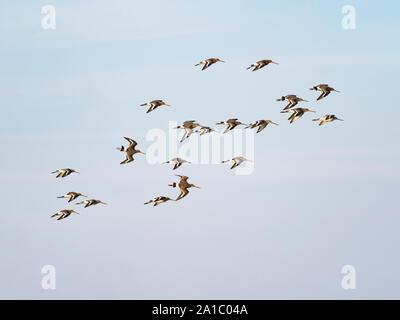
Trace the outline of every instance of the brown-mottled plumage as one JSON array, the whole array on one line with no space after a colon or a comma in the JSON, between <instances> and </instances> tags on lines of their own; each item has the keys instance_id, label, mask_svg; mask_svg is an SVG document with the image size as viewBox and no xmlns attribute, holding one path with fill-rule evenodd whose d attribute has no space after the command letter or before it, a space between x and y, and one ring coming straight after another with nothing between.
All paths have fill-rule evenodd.
<instances>
[{"instance_id":1,"label":"brown-mottled plumage","mask_svg":"<svg viewBox=\"0 0 400 320\"><path fill-rule=\"evenodd\" d=\"M182 125L175 127L175 129L184 129L185 131L185 132L180 142L182 142L188 138L193 132L193 129L199 126L200 126L200 124L195 122L195 120L187 120L189 121L185 121Z\"/></svg>"},{"instance_id":2,"label":"brown-mottled plumage","mask_svg":"<svg viewBox=\"0 0 400 320\"><path fill-rule=\"evenodd\" d=\"M196 66L203 64L204 64L203 68L200 70L204 70L206 69L213 64L217 62L221 62L225 63L226 62L217 58L210 58L205 60L204 60L195 65Z\"/></svg>"},{"instance_id":3,"label":"brown-mottled plumage","mask_svg":"<svg viewBox=\"0 0 400 320\"><path fill-rule=\"evenodd\" d=\"M58 196L57 198L65 198L69 199L68 202L70 202L76 199L81 196L82 197L87 197L87 196L77 192L68 192L68 193L62 196Z\"/></svg>"},{"instance_id":4,"label":"brown-mottled plumage","mask_svg":"<svg viewBox=\"0 0 400 320\"><path fill-rule=\"evenodd\" d=\"M187 182L188 178L187 176L179 175L175 175L181 178L178 184L176 183L175 182L168 186L176 187L177 185L181 191L181 192L177 198L176 199L177 201L181 199L186 196L189 192L189 190L188 189L192 187L197 188L201 188L193 184Z\"/></svg>"},{"instance_id":5,"label":"brown-mottled plumage","mask_svg":"<svg viewBox=\"0 0 400 320\"><path fill-rule=\"evenodd\" d=\"M334 115L324 115L323 117L315 119L312 119L312 121L320 121L319 126L326 124L324 123L335 121L335 120L344 121L344 120L338 118Z\"/></svg>"},{"instance_id":6,"label":"brown-mottled plumage","mask_svg":"<svg viewBox=\"0 0 400 320\"><path fill-rule=\"evenodd\" d=\"M106 205L108 204L101 201L102 200L91 199L89 200L85 200L75 204L79 205L83 204L85 205L84 208L86 208L90 206L100 204Z\"/></svg>"},{"instance_id":7,"label":"brown-mottled plumage","mask_svg":"<svg viewBox=\"0 0 400 320\"><path fill-rule=\"evenodd\" d=\"M174 199L172 199L168 197L164 196L161 196L157 197L144 203L145 205L150 203L154 203L153 207L154 206L156 206L162 203L169 201L177 201Z\"/></svg>"},{"instance_id":8,"label":"brown-mottled plumage","mask_svg":"<svg viewBox=\"0 0 400 320\"><path fill-rule=\"evenodd\" d=\"M79 214L79 213L71 209L65 209L67 210L62 210L56 213L51 216L52 218L58 216L60 217L56 220L61 220L66 218L73 213Z\"/></svg>"},{"instance_id":9,"label":"brown-mottled plumage","mask_svg":"<svg viewBox=\"0 0 400 320\"><path fill-rule=\"evenodd\" d=\"M320 84L311 88L309 90L322 91L321 95L317 98L317 101L320 100L325 97L329 95L332 91L336 92L340 92L331 87L330 88L328 84Z\"/></svg>"},{"instance_id":10,"label":"brown-mottled plumage","mask_svg":"<svg viewBox=\"0 0 400 320\"><path fill-rule=\"evenodd\" d=\"M288 106L287 104L282 111L287 110L293 107L299 103L297 102L305 101L303 102L308 102L308 101L303 99L303 98L298 97L295 95L285 95L287 96L283 96L280 98L276 100L279 101L286 101L288 102Z\"/></svg>"},{"instance_id":11,"label":"brown-mottled plumage","mask_svg":"<svg viewBox=\"0 0 400 320\"><path fill-rule=\"evenodd\" d=\"M126 149L123 145L119 148L116 149L126 153L126 159L121 162L120 164L125 164L134 161L133 155L137 153L140 153L145 154L145 153L135 148L137 144L137 142L130 138L126 137L124 137L130 144Z\"/></svg>"},{"instance_id":12,"label":"brown-mottled plumage","mask_svg":"<svg viewBox=\"0 0 400 320\"><path fill-rule=\"evenodd\" d=\"M247 70L253 68L252 72L258 70L271 63L273 64L277 64L279 63L272 61L274 60L267 59L266 60L262 60L258 61L257 62L253 64L248 67L247 66Z\"/></svg>"},{"instance_id":13,"label":"brown-mottled plumage","mask_svg":"<svg viewBox=\"0 0 400 320\"><path fill-rule=\"evenodd\" d=\"M64 168L66 169L59 169L53 172L50 173L54 174L57 173L59 174L55 177L58 178L60 177L63 178L69 175L74 172L74 173L78 173L78 174L80 173L76 171L76 170L68 168Z\"/></svg>"},{"instance_id":14,"label":"brown-mottled plumage","mask_svg":"<svg viewBox=\"0 0 400 320\"><path fill-rule=\"evenodd\" d=\"M259 120L249 124L245 129L248 128L252 129L256 127L258 127L256 134L262 131L268 124L271 124L278 125L278 124L270 120Z\"/></svg>"},{"instance_id":15,"label":"brown-mottled plumage","mask_svg":"<svg viewBox=\"0 0 400 320\"><path fill-rule=\"evenodd\" d=\"M236 121L239 119L235 118L232 118L234 119L229 119L226 121L222 121L215 124L218 125L226 125L227 127L224 131L223 133L225 133L234 129L236 126L241 125L248 125L239 121Z\"/></svg>"},{"instance_id":16,"label":"brown-mottled plumage","mask_svg":"<svg viewBox=\"0 0 400 320\"><path fill-rule=\"evenodd\" d=\"M292 123L299 119L300 118L305 114L303 113L309 112L313 112L315 113L316 111L311 110L307 108L293 108L295 109L291 109L283 112L287 112L291 113L291 116L287 119L291 121L289 122Z\"/></svg>"},{"instance_id":17,"label":"brown-mottled plumage","mask_svg":"<svg viewBox=\"0 0 400 320\"><path fill-rule=\"evenodd\" d=\"M149 109L145 112L148 113L154 110L158 107L163 105L167 106L171 106L168 104L167 104L162 100L155 100L139 105L142 106L149 106Z\"/></svg>"}]
</instances>

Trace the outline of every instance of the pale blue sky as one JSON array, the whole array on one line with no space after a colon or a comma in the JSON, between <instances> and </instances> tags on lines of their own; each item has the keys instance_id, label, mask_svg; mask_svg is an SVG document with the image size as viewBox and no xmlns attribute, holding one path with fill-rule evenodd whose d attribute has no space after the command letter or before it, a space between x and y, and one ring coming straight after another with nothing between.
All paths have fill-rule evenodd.
<instances>
[{"instance_id":1,"label":"pale blue sky","mask_svg":"<svg viewBox=\"0 0 400 320\"><path fill-rule=\"evenodd\" d=\"M0 237L0 298L48 299L95 298L110 299L189 298L229 299L310 298L327 299L399 298L399 213L397 199L400 174L398 86L399 60L400 3L393 1L377 2L367 1L170 1L10 1L0 0L0 67L1 117L0 138L3 155L0 159L1 194ZM169 120L184 121L192 118L209 125L234 116L245 122L269 118L281 125L266 128L255 140L255 173L248 176L235 176L226 166L204 165L183 167L176 173L188 175L193 183L200 186L181 201L156 207L143 206L143 202L159 194L173 195L177 192L166 185L175 178L170 167L147 164L142 156L129 166L119 166L123 155L114 149L123 143L122 136L131 136L144 150L151 143L144 139L150 128L167 129ZM290 126L277 98L290 92L312 101L306 105L322 114L332 113L346 120L319 127L309 120L315 115L307 115ZM52 213L71 206L56 197L69 191L78 191L107 202L108 206L79 209L80 214L60 222L49 218ZM340 286L342 265L353 264L357 271L357 289L345 291ZM41 6L52 3L57 11L57 30L41 29ZM41 267L47 264L55 265L57 272L57 290L41 289ZM355 30L343 30L341 8L348 3L356 7L357 26ZM316 103L317 93L307 89L319 83L328 83L340 91ZM173 106L147 114L138 104L161 97ZM228 62L201 72L193 65L207 57L218 57ZM83 174L59 180L48 173L63 166L75 168ZM252 62L269 57L280 63L255 72L245 70Z\"/></svg>"}]
</instances>

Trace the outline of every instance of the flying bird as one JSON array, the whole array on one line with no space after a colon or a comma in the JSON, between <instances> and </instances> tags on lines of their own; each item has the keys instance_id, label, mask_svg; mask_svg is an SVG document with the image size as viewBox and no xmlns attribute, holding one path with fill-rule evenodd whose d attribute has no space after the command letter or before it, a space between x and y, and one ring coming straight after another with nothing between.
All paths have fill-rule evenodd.
<instances>
[{"instance_id":1,"label":"flying bird","mask_svg":"<svg viewBox=\"0 0 400 320\"><path fill-rule=\"evenodd\" d=\"M218 125L226 125L227 127L224 131L223 133L225 133L234 129L236 126L241 125L248 125L239 121L236 121L239 119L235 118L233 119L229 119L226 121L222 121L215 124Z\"/></svg>"},{"instance_id":2,"label":"flying bird","mask_svg":"<svg viewBox=\"0 0 400 320\"><path fill-rule=\"evenodd\" d=\"M299 119L300 118L305 114L303 113L309 112L313 112L315 113L316 111L311 110L307 108L295 108L282 112L287 112L291 113L291 116L287 119L291 121L289 122L292 123Z\"/></svg>"},{"instance_id":3,"label":"flying bird","mask_svg":"<svg viewBox=\"0 0 400 320\"><path fill-rule=\"evenodd\" d=\"M323 117L315 119L312 119L312 121L320 121L319 126L326 124L324 123L335 121L335 120L344 121L344 120L338 118L334 115L324 115Z\"/></svg>"},{"instance_id":4,"label":"flying bird","mask_svg":"<svg viewBox=\"0 0 400 320\"><path fill-rule=\"evenodd\" d=\"M271 124L278 125L278 124L270 120L259 120L249 124L245 129L248 128L252 129L256 127L258 127L256 134L262 131L268 124Z\"/></svg>"},{"instance_id":5,"label":"flying bird","mask_svg":"<svg viewBox=\"0 0 400 320\"><path fill-rule=\"evenodd\" d=\"M101 201L102 200L91 199L89 200L85 200L75 204L79 205L83 204L85 205L84 208L86 208L90 206L100 204L106 205L108 204Z\"/></svg>"},{"instance_id":6,"label":"flying bird","mask_svg":"<svg viewBox=\"0 0 400 320\"><path fill-rule=\"evenodd\" d=\"M60 217L57 220L65 219L66 218L73 213L79 214L79 213L73 210L67 209L66 210L62 210L52 215L51 218L58 216Z\"/></svg>"},{"instance_id":7,"label":"flying bird","mask_svg":"<svg viewBox=\"0 0 400 320\"><path fill-rule=\"evenodd\" d=\"M187 182L188 178L187 176L179 175L175 175L181 178L178 184L175 182L168 186L176 187L177 185L181 191L181 192L177 198L176 199L177 202L179 200L186 196L189 192L189 190L188 189L192 187L197 188L201 188L193 184Z\"/></svg>"},{"instance_id":8,"label":"flying bird","mask_svg":"<svg viewBox=\"0 0 400 320\"><path fill-rule=\"evenodd\" d=\"M120 164L125 164L134 161L133 155L137 153L140 153L145 154L145 153L135 148L137 144L137 142L130 138L126 137L123 138L125 139L130 143L128 147L126 149L123 145L119 148L116 149L126 153L126 159L121 162Z\"/></svg>"},{"instance_id":9,"label":"flying bird","mask_svg":"<svg viewBox=\"0 0 400 320\"><path fill-rule=\"evenodd\" d=\"M149 108L146 113L148 113L154 110L158 107L163 105L167 106L171 106L170 105L165 103L164 101L160 100L155 100L139 105L142 106L149 106Z\"/></svg>"},{"instance_id":10,"label":"flying bird","mask_svg":"<svg viewBox=\"0 0 400 320\"><path fill-rule=\"evenodd\" d=\"M188 138L193 132L193 129L201 125L195 122L195 120L187 120L189 121L185 121L182 125L175 127L175 129L184 129L185 131L185 133L180 141L181 142L182 142Z\"/></svg>"},{"instance_id":11,"label":"flying bird","mask_svg":"<svg viewBox=\"0 0 400 320\"><path fill-rule=\"evenodd\" d=\"M322 91L321 95L317 98L317 101L320 100L325 97L329 95L332 91L336 92L340 92L331 87L330 88L328 84L320 84L311 88L309 90Z\"/></svg>"},{"instance_id":12,"label":"flying bird","mask_svg":"<svg viewBox=\"0 0 400 320\"><path fill-rule=\"evenodd\" d=\"M188 163L190 164L191 162L185 160L178 157L174 158L168 161L164 162L161 163L166 164L174 164L173 170L174 170L178 168L184 163Z\"/></svg>"},{"instance_id":13,"label":"flying bird","mask_svg":"<svg viewBox=\"0 0 400 320\"><path fill-rule=\"evenodd\" d=\"M169 201L176 201L175 199L171 199L171 198L163 196L158 196L160 197L157 197L144 203L145 205L150 203L154 203L153 207L154 206L156 206L162 203Z\"/></svg>"},{"instance_id":14,"label":"flying bird","mask_svg":"<svg viewBox=\"0 0 400 320\"><path fill-rule=\"evenodd\" d=\"M285 106L282 112L285 110L289 109L293 107L299 103L297 102L305 101L303 102L308 102L308 101L303 99L303 98L298 97L295 95L285 95L287 96L282 96L282 97L276 100L277 101L287 101L288 103L289 104Z\"/></svg>"},{"instance_id":15,"label":"flying bird","mask_svg":"<svg viewBox=\"0 0 400 320\"><path fill-rule=\"evenodd\" d=\"M68 168L64 168L66 169L59 169L53 172L50 173L53 174L58 173L56 177L57 178L61 177L62 178L63 178L69 175L74 172L74 173L78 173L78 174L80 173L76 171L76 170Z\"/></svg>"},{"instance_id":16,"label":"flying bird","mask_svg":"<svg viewBox=\"0 0 400 320\"><path fill-rule=\"evenodd\" d=\"M217 62L221 62L225 63L226 62L217 58L210 58L205 60L204 60L195 65L196 66L200 66L198 65L204 64L203 68L200 70L204 70L206 69L213 64Z\"/></svg>"},{"instance_id":17,"label":"flying bird","mask_svg":"<svg viewBox=\"0 0 400 320\"><path fill-rule=\"evenodd\" d=\"M223 160L222 163L232 162L233 164L230 169L233 169L238 166L242 163L247 161L248 162L252 162L252 160L249 160L244 157L240 156L239 157L235 157L229 160Z\"/></svg>"},{"instance_id":18,"label":"flying bird","mask_svg":"<svg viewBox=\"0 0 400 320\"><path fill-rule=\"evenodd\" d=\"M210 127L206 126L200 126L198 130L195 132L197 132L201 135L203 135L207 133L216 132L217 132L217 131Z\"/></svg>"},{"instance_id":19,"label":"flying bird","mask_svg":"<svg viewBox=\"0 0 400 320\"><path fill-rule=\"evenodd\" d=\"M82 197L86 197L88 196L81 194L83 193L73 192L68 192L68 193L62 196L58 196L57 198L65 198L69 199L68 202L70 202L76 199L81 196Z\"/></svg>"},{"instance_id":20,"label":"flying bird","mask_svg":"<svg viewBox=\"0 0 400 320\"><path fill-rule=\"evenodd\" d=\"M280 64L272 60L268 59L266 60L262 60L258 61L255 63L250 65L247 69L248 70L252 68L255 68L251 71L255 71L258 70L271 63L276 64Z\"/></svg>"}]
</instances>

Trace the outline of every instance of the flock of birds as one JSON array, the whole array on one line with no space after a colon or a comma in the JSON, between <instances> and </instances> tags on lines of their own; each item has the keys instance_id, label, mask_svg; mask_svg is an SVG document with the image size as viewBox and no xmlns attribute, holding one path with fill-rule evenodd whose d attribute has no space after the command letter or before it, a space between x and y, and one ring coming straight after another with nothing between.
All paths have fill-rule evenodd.
<instances>
[{"instance_id":1,"label":"flock of birds","mask_svg":"<svg viewBox=\"0 0 400 320\"><path fill-rule=\"evenodd\" d=\"M293 108L299 103L308 101L295 95L291 94L277 99L277 101L285 101L288 103L280 113L290 113L288 120L292 123L298 120L307 112L317 112L306 108L301 107ZM144 203L145 205L151 203L155 206L168 201L178 201L185 197L189 192L188 188L201 188L188 182L189 177L182 175L175 175L180 178L179 182L174 182L168 185L174 188L179 187L180 193L175 200L166 196L158 196ZM225 121L220 121L215 125L225 125L226 127L223 133L231 131L239 125L243 125L251 129L257 128L257 134L265 129L269 124L279 125L271 120L258 120L252 123L248 124L240 122L236 117ZM201 125L194 120L188 120L173 129L182 129L185 131L180 141L182 142L189 138L191 134L195 132L201 135L217 131L211 127ZM124 137L129 143L128 147L122 146L116 149L125 153L126 158L120 164L126 164L134 161L134 154L146 154L137 148L137 142L129 137ZM340 92L326 84L319 84L309 89L322 92L317 99L318 101L326 97L332 92ZM265 59L252 64L246 69L256 71L270 64L279 64L271 59ZM140 105L149 107L146 113L149 113L161 106L171 106L162 100L154 100ZM337 120L344 121L332 114L327 114L319 118L313 119L311 121L319 121L319 126ZM237 156L229 160L223 160L222 163L232 162L231 170L235 168L244 162L249 161L253 161L241 156ZM225 63L225 61L215 58L209 58L198 63L194 66L204 65L201 70L205 70L215 63L220 62ZM73 213L80 214L72 209L64 209L50 216L59 218L57 220L65 219ZM167 164L173 164L173 170L178 168L185 163L191 164L189 161L177 157L162 163ZM53 174L57 173L57 178L64 178L73 173L80 173L73 169L67 168L57 170L51 173ZM69 203L80 197L88 197L83 194L78 192L70 192L57 198L67 198ZM78 205L84 204L84 208L99 204L107 205L103 201L95 199L91 199L75 203Z\"/></svg>"}]
</instances>

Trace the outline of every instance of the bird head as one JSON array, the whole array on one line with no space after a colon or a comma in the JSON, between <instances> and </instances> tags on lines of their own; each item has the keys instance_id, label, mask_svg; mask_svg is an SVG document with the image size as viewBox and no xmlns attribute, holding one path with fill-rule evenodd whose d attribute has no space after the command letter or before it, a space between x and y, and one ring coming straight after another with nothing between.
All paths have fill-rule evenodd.
<instances>
[{"instance_id":1,"label":"bird head","mask_svg":"<svg viewBox=\"0 0 400 320\"><path fill-rule=\"evenodd\" d=\"M312 90L316 90L317 91L319 89L315 86L309 89Z\"/></svg>"}]
</instances>

